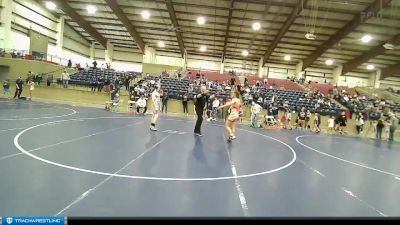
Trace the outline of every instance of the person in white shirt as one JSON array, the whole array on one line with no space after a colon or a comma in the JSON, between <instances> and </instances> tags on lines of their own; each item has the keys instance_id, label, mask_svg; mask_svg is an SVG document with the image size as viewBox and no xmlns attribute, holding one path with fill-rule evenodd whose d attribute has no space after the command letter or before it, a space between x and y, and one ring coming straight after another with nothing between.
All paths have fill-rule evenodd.
<instances>
[{"instance_id":1,"label":"person in white shirt","mask_svg":"<svg viewBox=\"0 0 400 225\"><path fill-rule=\"evenodd\" d=\"M332 115L328 120L328 131L331 135L332 134L334 129L335 123L334 117Z\"/></svg>"},{"instance_id":2,"label":"person in white shirt","mask_svg":"<svg viewBox=\"0 0 400 225\"><path fill-rule=\"evenodd\" d=\"M66 70L63 71L65 72L63 72L61 77L63 84L63 88L68 88L68 83L70 79L70 75L68 74Z\"/></svg>"},{"instance_id":3,"label":"person in white shirt","mask_svg":"<svg viewBox=\"0 0 400 225\"><path fill-rule=\"evenodd\" d=\"M216 116L218 113L218 108L220 105L220 100L217 98L215 98L212 103L212 108L211 119L212 121L216 121Z\"/></svg>"},{"instance_id":4,"label":"person in white shirt","mask_svg":"<svg viewBox=\"0 0 400 225\"><path fill-rule=\"evenodd\" d=\"M260 127L259 126L258 124L259 116L260 111L261 113L262 107L254 101L252 101L251 112L251 125L256 128Z\"/></svg>"},{"instance_id":5,"label":"person in white shirt","mask_svg":"<svg viewBox=\"0 0 400 225\"><path fill-rule=\"evenodd\" d=\"M161 106L160 91L160 87L156 87L152 93L151 92L151 97L153 104L153 114L151 119L151 123L150 130L154 131L158 131L157 130L155 127L158 118L158 114L161 110Z\"/></svg>"},{"instance_id":6,"label":"person in white shirt","mask_svg":"<svg viewBox=\"0 0 400 225\"><path fill-rule=\"evenodd\" d=\"M35 88L34 89L35 83L35 82L31 80L33 79L29 79L28 82L28 84L27 84L29 87L30 101L32 98L32 94Z\"/></svg>"},{"instance_id":7,"label":"person in white shirt","mask_svg":"<svg viewBox=\"0 0 400 225\"><path fill-rule=\"evenodd\" d=\"M137 113L140 113L140 110L143 109L142 115L143 114L145 114L147 110L147 102L144 96L145 95L141 95L139 99L138 99L136 103L137 105Z\"/></svg>"}]
</instances>

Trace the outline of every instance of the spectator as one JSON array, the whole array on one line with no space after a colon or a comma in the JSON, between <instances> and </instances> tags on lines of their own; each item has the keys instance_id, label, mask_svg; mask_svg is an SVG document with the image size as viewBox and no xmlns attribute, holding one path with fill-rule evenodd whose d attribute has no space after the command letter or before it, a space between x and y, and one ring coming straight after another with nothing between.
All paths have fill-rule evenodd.
<instances>
[{"instance_id":1,"label":"spectator","mask_svg":"<svg viewBox=\"0 0 400 225\"><path fill-rule=\"evenodd\" d=\"M309 123L311 119L311 114L310 110L308 110L306 111L305 126L306 130L310 129L311 128L309 124Z\"/></svg>"},{"instance_id":2,"label":"spectator","mask_svg":"<svg viewBox=\"0 0 400 225\"><path fill-rule=\"evenodd\" d=\"M67 66L70 68L72 67L72 63L70 59L69 58Z\"/></svg>"},{"instance_id":3,"label":"spectator","mask_svg":"<svg viewBox=\"0 0 400 225\"><path fill-rule=\"evenodd\" d=\"M40 87L41 82L43 79L42 74L38 74L37 77L37 82Z\"/></svg>"},{"instance_id":4,"label":"spectator","mask_svg":"<svg viewBox=\"0 0 400 225\"><path fill-rule=\"evenodd\" d=\"M34 75L33 74L30 70L27 75L26 82L26 83L30 80L28 79L32 79Z\"/></svg>"},{"instance_id":5,"label":"spectator","mask_svg":"<svg viewBox=\"0 0 400 225\"><path fill-rule=\"evenodd\" d=\"M377 124L376 127L376 139L382 140L382 133L384 126L383 120L379 119Z\"/></svg>"},{"instance_id":6,"label":"spectator","mask_svg":"<svg viewBox=\"0 0 400 225\"><path fill-rule=\"evenodd\" d=\"M110 91L111 82L107 77L104 81L104 86L105 92L109 93Z\"/></svg>"},{"instance_id":7,"label":"spectator","mask_svg":"<svg viewBox=\"0 0 400 225\"><path fill-rule=\"evenodd\" d=\"M321 117L319 113L315 113L314 121L315 131L317 133L319 133L321 131L320 127L321 121Z\"/></svg>"},{"instance_id":8,"label":"spectator","mask_svg":"<svg viewBox=\"0 0 400 225\"><path fill-rule=\"evenodd\" d=\"M260 127L259 126L258 122L259 118L259 115L262 109L262 107L254 101L252 101L251 112L251 126L252 126L256 128Z\"/></svg>"},{"instance_id":9,"label":"spectator","mask_svg":"<svg viewBox=\"0 0 400 225\"><path fill-rule=\"evenodd\" d=\"M335 121L334 116L331 116L328 120L328 132L331 134L333 134L334 129L335 125Z\"/></svg>"},{"instance_id":10,"label":"spectator","mask_svg":"<svg viewBox=\"0 0 400 225\"><path fill-rule=\"evenodd\" d=\"M169 97L168 92L163 92L162 101L162 108L161 112L164 112L164 108L165 109L165 113L167 113L168 103Z\"/></svg>"},{"instance_id":11,"label":"spectator","mask_svg":"<svg viewBox=\"0 0 400 225\"><path fill-rule=\"evenodd\" d=\"M124 85L126 89L126 91L129 91L130 82L131 78L130 76L126 76L124 80Z\"/></svg>"},{"instance_id":12,"label":"spectator","mask_svg":"<svg viewBox=\"0 0 400 225\"><path fill-rule=\"evenodd\" d=\"M305 125L306 116L306 112L304 107L303 106L298 114L298 121L296 127L296 129L299 125L301 128L302 129L303 129Z\"/></svg>"},{"instance_id":13,"label":"spectator","mask_svg":"<svg viewBox=\"0 0 400 225\"><path fill-rule=\"evenodd\" d=\"M92 76L90 80L91 87L91 91L94 92L95 92L97 88L98 82L97 78L94 76Z\"/></svg>"},{"instance_id":14,"label":"spectator","mask_svg":"<svg viewBox=\"0 0 400 225\"><path fill-rule=\"evenodd\" d=\"M32 98L32 94L34 90L35 82L31 79L29 79L27 84L29 88L30 101Z\"/></svg>"},{"instance_id":15,"label":"spectator","mask_svg":"<svg viewBox=\"0 0 400 225\"><path fill-rule=\"evenodd\" d=\"M180 81L182 76L181 71L179 71L177 76L179 81Z\"/></svg>"},{"instance_id":16,"label":"spectator","mask_svg":"<svg viewBox=\"0 0 400 225\"><path fill-rule=\"evenodd\" d=\"M184 93L183 97L182 95L182 100L183 110L184 114L188 115L188 93Z\"/></svg>"},{"instance_id":17,"label":"spectator","mask_svg":"<svg viewBox=\"0 0 400 225\"><path fill-rule=\"evenodd\" d=\"M363 132L364 119L363 118L362 113L359 113L356 117L356 126L357 134L362 134Z\"/></svg>"},{"instance_id":18,"label":"spectator","mask_svg":"<svg viewBox=\"0 0 400 225\"><path fill-rule=\"evenodd\" d=\"M53 80L53 75L48 75L47 80L47 86L51 86L51 84Z\"/></svg>"},{"instance_id":19,"label":"spectator","mask_svg":"<svg viewBox=\"0 0 400 225\"><path fill-rule=\"evenodd\" d=\"M102 75L98 80L97 89L98 87L97 91L100 92L103 90L104 85L104 81L105 81Z\"/></svg>"},{"instance_id":20,"label":"spectator","mask_svg":"<svg viewBox=\"0 0 400 225\"><path fill-rule=\"evenodd\" d=\"M214 121L216 121L216 119L218 112L218 108L220 105L220 101L217 97L213 100L212 105L211 120Z\"/></svg>"},{"instance_id":21,"label":"spectator","mask_svg":"<svg viewBox=\"0 0 400 225\"><path fill-rule=\"evenodd\" d=\"M64 70L63 74L62 72L62 77L61 77L63 84L63 88L68 88L68 83L70 79L70 75L68 74L66 70Z\"/></svg>"},{"instance_id":22,"label":"spectator","mask_svg":"<svg viewBox=\"0 0 400 225\"><path fill-rule=\"evenodd\" d=\"M94 61L93 61L92 65L93 63L93 68L96 69L97 67L97 63L98 62Z\"/></svg>"},{"instance_id":23,"label":"spectator","mask_svg":"<svg viewBox=\"0 0 400 225\"><path fill-rule=\"evenodd\" d=\"M347 124L346 112L343 111L339 117L338 118L339 129L339 133L343 135L346 131L345 132L345 127L347 126L346 122Z\"/></svg>"},{"instance_id":24,"label":"spectator","mask_svg":"<svg viewBox=\"0 0 400 225\"><path fill-rule=\"evenodd\" d=\"M141 95L139 99L138 98L136 105L137 103L137 113L145 114L147 110L147 103L145 98L144 95ZM143 110L143 112L142 113L139 111Z\"/></svg>"},{"instance_id":25,"label":"spectator","mask_svg":"<svg viewBox=\"0 0 400 225\"><path fill-rule=\"evenodd\" d=\"M10 97L10 85L9 80L4 80L3 83L3 93L5 97L9 99Z\"/></svg>"},{"instance_id":26,"label":"spectator","mask_svg":"<svg viewBox=\"0 0 400 225\"><path fill-rule=\"evenodd\" d=\"M393 141L394 139L394 133L395 133L399 123L399 121L395 114L394 113L390 113L389 116L390 116L390 120L389 141Z\"/></svg>"},{"instance_id":27,"label":"spectator","mask_svg":"<svg viewBox=\"0 0 400 225\"><path fill-rule=\"evenodd\" d=\"M16 88L14 98L18 97L19 100L20 98L20 96L23 90L23 83L24 83L22 79L20 78L22 77L18 77L18 79L16 81Z\"/></svg>"},{"instance_id":28,"label":"spectator","mask_svg":"<svg viewBox=\"0 0 400 225\"><path fill-rule=\"evenodd\" d=\"M117 91L112 99L112 102L113 106L118 106L120 102L120 97L118 92Z\"/></svg>"}]
</instances>

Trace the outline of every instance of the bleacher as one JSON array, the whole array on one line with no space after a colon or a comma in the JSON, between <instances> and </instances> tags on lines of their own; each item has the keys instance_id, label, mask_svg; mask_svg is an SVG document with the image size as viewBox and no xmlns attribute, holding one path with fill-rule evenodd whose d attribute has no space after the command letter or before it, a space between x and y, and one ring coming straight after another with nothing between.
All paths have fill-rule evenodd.
<instances>
[{"instance_id":1,"label":"bleacher","mask_svg":"<svg viewBox=\"0 0 400 225\"><path fill-rule=\"evenodd\" d=\"M129 74L129 76L135 77L140 73L134 72L122 72L116 71L112 69L105 69L105 70L98 68L91 68L87 70L81 70L78 72L70 76L71 80L68 82L71 84L86 86L90 85L90 80L92 76L99 78L99 77L103 77L104 79L108 79L111 81L113 81L115 77L119 77L120 80L125 78L126 75Z\"/></svg>"},{"instance_id":2,"label":"bleacher","mask_svg":"<svg viewBox=\"0 0 400 225\"><path fill-rule=\"evenodd\" d=\"M168 93L168 96L173 99L181 99L182 95L186 92L188 92L189 86L192 82L194 84L193 80L186 79L182 79L180 80L176 78L162 77L161 80L161 88ZM219 91L214 87L209 90L211 95L212 94L216 94L219 98L223 98L224 99L229 98L231 94L230 90L227 90ZM200 86L198 86L194 85L193 92L189 92L189 96L188 99L193 101L194 97L193 96L199 93L200 93ZM138 81L138 84L140 84L144 82L144 81L148 81L152 80L156 81L160 79L160 77L150 76L148 76Z\"/></svg>"},{"instance_id":3,"label":"bleacher","mask_svg":"<svg viewBox=\"0 0 400 225\"><path fill-rule=\"evenodd\" d=\"M326 106L322 106L316 110L315 106L317 102L317 99L308 98L305 91L294 90L272 89L260 87L260 95L264 96L267 100L271 100L274 94L277 96L277 101L279 109L282 110L284 102L287 101L289 102L289 108L292 110L299 111L303 107L311 111L312 113L317 112L323 115L338 115L340 111L340 106L336 105L335 103L331 103L330 107ZM168 92L169 97L173 99L181 99L183 93L187 92L190 84L195 82L192 80L186 79L182 79L162 77L161 80L161 86L164 91ZM219 91L214 87L210 89L210 94L217 94L221 98L225 99L230 97L230 90ZM138 84L148 81L152 80L157 81L161 77L149 76L140 80ZM194 85L194 89L193 92L189 93L189 99L193 100L194 95L199 94L199 86ZM254 95L254 90L250 89L250 95ZM266 108L267 104L262 106Z\"/></svg>"},{"instance_id":4,"label":"bleacher","mask_svg":"<svg viewBox=\"0 0 400 225\"><path fill-rule=\"evenodd\" d=\"M269 89L261 86L260 90L260 94L267 98L270 101L275 93L277 99L277 103L280 110L284 109L283 105L285 101L289 102L289 110L299 111L303 107L309 110L313 113L317 112L323 115L337 115L340 111L340 107L332 102L330 107L326 106L322 106L316 110L315 108L316 102L317 104L317 99L307 98L306 96L306 92L302 91L295 90L291 90ZM251 95L255 93L252 89L250 92ZM264 109L268 105L263 105Z\"/></svg>"},{"instance_id":5,"label":"bleacher","mask_svg":"<svg viewBox=\"0 0 400 225\"><path fill-rule=\"evenodd\" d=\"M363 112L370 107L371 107L370 111L367 113L369 113L368 118L372 120L376 120L380 118L381 118L382 115L381 110L377 110L378 107L379 109L379 105L375 102L376 100L365 95L365 99L361 97L358 98L358 101L350 102L352 101L345 101L344 97L342 95L338 100L342 105L348 108L353 108L354 112ZM400 103L390 102L386 102L385 106L381 108L383 108L387 107L391 110L389 111L400 111Z\"/></svg>"}]
</instances>

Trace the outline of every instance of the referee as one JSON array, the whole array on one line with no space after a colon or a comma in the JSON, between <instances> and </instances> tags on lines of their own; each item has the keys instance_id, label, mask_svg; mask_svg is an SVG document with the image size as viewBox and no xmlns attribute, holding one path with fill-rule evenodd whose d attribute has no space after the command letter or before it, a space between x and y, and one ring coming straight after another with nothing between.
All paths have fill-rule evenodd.
<instances>
[{"instance_id":1,"label":"referee","mask_svg":"<svg viewBox=\"0 0 400 225\"><path fill-rule=\"evenodd\" d=\"M198 136L203 136L201 132L201 127L203 120L203 115L206 104L208 100L214 98L214 95L209 96L208 93L209 92L206 88L205 86L201 86L199 94L195 96L195 110L197 117L196 126L195 124L194 134Z\"/></svg>"}]
</instances>

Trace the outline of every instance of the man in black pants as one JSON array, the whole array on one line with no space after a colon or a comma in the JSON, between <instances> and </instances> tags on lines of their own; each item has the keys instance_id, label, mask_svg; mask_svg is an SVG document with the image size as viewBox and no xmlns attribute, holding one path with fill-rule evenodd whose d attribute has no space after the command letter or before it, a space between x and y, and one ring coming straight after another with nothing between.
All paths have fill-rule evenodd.
<instances>
[{"instance_id":1,"label":"man in black pants","mask_svg":"<svg viewBox=\"0 0 400 225\"><path fill-rule=\"evenodd\" d=\"M214 95L210 96L208 95L208 91L205 86L201 86L200 93L201 94L196 95L195 100L195 110L197 117L196 126L195 124L194 134L198 136L203 136L201 132L201 127L203 120L203 115L205 106L209 98L214 98Z\"/></svg>"},{"instance_id":2,"label":"man in black pants","mask_svg":"<svg viewBox=\"0 0 400 225\"><path fill-rule=\"evenodd\" d=\"M18 79L16 81L16 89L15 93L14 98L18 97L19 100L20 98L20 96L22 92L23 88L23 82L21 78L22 77L18 77Z\"/></svg>"}]
</instances>

